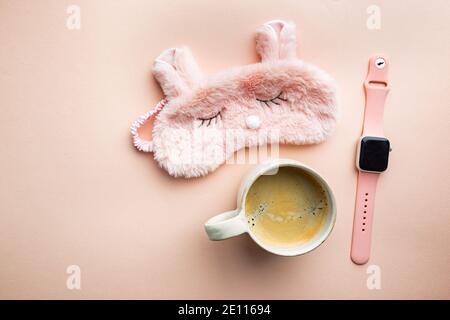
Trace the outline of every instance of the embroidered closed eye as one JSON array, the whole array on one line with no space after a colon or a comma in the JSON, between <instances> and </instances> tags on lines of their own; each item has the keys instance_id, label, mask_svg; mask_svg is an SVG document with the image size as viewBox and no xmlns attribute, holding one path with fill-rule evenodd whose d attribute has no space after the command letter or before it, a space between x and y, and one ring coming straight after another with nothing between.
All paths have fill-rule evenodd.
<instances>
[{"instance_id":1,"label":"embroidered closed eye","mask_svg":"<svg viewBox=\"0 0 450 320\"><path fill-rule=\"evenodd\" d=\"M256 98L256 100L260 102L261 104L266 106L270 108L274 105L281 105L281 102L286 102L287 100L287 99L283 97L283 92L281 91L276 97L267 100L261 99Z\"/></svg>"},{"instance_id":2,"label":"embroidered closed eye","mask_svg":"<svg viewBox=\"0 0 450 320\"><path fill-rule=\"evenodd\" d=\"M218 112L218 113L211 117L205 118L197 118L197 120L201 121L199 127L203 126L205 123L207 127L214 121L214 122L216 125L220 116L220 119L222 119L221 111Z\"/></svg>"}]
</instances>

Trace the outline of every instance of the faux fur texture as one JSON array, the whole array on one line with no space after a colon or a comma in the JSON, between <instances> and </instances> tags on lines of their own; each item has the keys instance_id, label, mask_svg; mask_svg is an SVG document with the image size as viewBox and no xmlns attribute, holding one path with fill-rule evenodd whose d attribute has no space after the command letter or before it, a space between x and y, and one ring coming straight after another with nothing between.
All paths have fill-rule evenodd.
<instances>
[{"instance_id":1,"label":"faux fur texture","mask_svg":"<svg viewBox=\"0 0 450 320\"><path fill-rule=\"evenodd\" d=\"M334 81L328 74L316 67L296 58L296 45L295 24L281 21L272 21L265 24L257 30L256 49L261 58L260 63L238 67L209 77L203 76L188 49L180 48L165 50L155 61L153 71L155 77L161 86L168 102L155 119L153 130L153 146L154 157L169 174L176 177L181 176L188 178L202 176L214 170L238 150L247 147L269 143L306 144L318 143L326 139L335 128L337 110ZM256 129L247 128L246 119L250 116L259 117L261 125Z\"/></svg>"}]
</instances>

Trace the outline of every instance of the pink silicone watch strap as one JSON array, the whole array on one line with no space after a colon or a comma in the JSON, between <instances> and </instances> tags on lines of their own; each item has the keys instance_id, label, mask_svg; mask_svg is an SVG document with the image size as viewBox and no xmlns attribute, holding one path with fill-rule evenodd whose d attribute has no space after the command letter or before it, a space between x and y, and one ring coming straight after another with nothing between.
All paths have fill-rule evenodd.
<instances>
[{"instance_id":1,"label":"pink silicone watch strap","mask_svg":"<svg viewBox=\"0 0 450 320\"><path fill-rule=\"evenodd\" d=\"M359 264L364 264L369 260L371 248L371 240L375 195L379 173L365 172L359 171L358 176L355 208L351 249L351 258L354 263ZM364 115L363 136L372 136L383 137L383 132L384 102L389 91L388 80L388 73L389 63L387 59L381 56L374 56L369 61L369 69L367 77L364 84L366 95L366 103Z\"/></svg>"},{"instance_id":2,"label":"pink silicone watch strap","mask_svg":"<svg viewBox=\"0 0 450 320\"><path fill-rule=\"evenodd\" d=\"M352 261L358 264L365 264L369 259L370 255L373 214L377 182L379 174L364 172L359 172L358 177L355 209L353 229L351 256Z\"/></svg>"},{"instance_id":3,"label":"pink silicone watch strap","mask_svg":"<svg viewBox=\"0 0 450 320\"><path fill-rule=\"evenodd\" d=\"M363 136L376 136L383 137L383 127L384 105L386 97L389 91L388 78L389 63L387 59L381 56L374 56L369 61L369 70L364 85L366 96L366 103L364 115L363 132ZM383 63L381 68L378 64Z\"/></svg>"}]
</instances>

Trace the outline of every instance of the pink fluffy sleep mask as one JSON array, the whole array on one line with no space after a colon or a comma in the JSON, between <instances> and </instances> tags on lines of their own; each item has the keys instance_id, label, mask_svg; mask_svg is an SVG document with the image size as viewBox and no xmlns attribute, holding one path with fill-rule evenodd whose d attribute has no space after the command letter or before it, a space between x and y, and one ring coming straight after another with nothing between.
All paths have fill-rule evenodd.
<instances>
[{"instance_id":1,"label":"pink fluffy sleep mask","mask_svg":"<svg viewBox=\"0 0 450 320\"><path fill-rule=\"evenodd\" d=\"M297 145L319 143L326 139L332 132L335 126L337 110L334 81L328 74L316 67L296 58L296 32L294 24L281 21L272 21L265 24L257 30L256 41L256 49L261 59L260 63L237 67L211 76L203 76L189 51L185 48L167 49L155 60L152 73L162 88L165 97L156 107L136 120L131 129L134 144L137 149L146 152L153 152L155 160L172 176L189 178L203 176L214 170L241 148L277 143L293 144ZM139 127L151 117L155 117L153 125L152 141L145 141L138 134Z\"/></svg>"}]
</instances>

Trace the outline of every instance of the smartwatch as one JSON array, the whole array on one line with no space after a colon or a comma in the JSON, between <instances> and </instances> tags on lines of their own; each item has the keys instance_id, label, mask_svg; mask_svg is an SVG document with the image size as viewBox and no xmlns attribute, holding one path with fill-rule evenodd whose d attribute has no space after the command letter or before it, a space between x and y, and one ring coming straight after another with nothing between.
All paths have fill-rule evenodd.
<instances>
[{"instance_id":1,"label":"smartwatch","mask_svg":"<svg viewBox=\"0 0 450 320\"><path fill-rule=\"evenodd\" d=\"M388 165L389 155L391 148L389 140L383 136L383 123L384 105L389 89L387 76L388 76L389 63L386 57L379 55L372 57L369 61L369 68L367 77L364 84L366 99L364 117L363 132L358 144L356 162L358 170L357 186L352 238L351 249L351 258L354 263L359 264L364 264L370 259L371 239L376 187L379 175L387 169Z\"/></svg>"}]
</instances>

